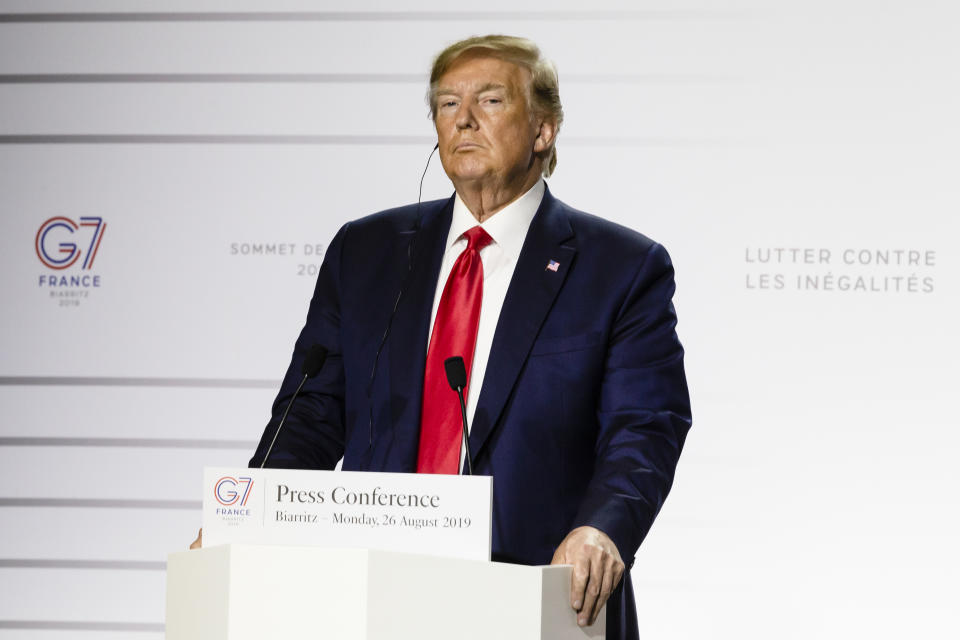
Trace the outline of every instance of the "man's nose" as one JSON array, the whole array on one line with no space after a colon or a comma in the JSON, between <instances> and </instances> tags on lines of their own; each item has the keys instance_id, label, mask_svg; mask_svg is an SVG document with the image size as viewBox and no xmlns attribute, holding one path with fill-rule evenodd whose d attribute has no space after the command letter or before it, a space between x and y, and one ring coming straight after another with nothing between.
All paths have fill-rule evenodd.
<instances>
[{"instance_id":1,"label":"man's nose","mask_svg":"<svg viewBox=\"0 0 960 640\"><path fill-rule=\"evenodd\" d=\"M477 124L473 111L473 106L469 101L465 100L461 102L456 114L455 124L458 129L475 129Z\"/></svg>"}]
</instances>

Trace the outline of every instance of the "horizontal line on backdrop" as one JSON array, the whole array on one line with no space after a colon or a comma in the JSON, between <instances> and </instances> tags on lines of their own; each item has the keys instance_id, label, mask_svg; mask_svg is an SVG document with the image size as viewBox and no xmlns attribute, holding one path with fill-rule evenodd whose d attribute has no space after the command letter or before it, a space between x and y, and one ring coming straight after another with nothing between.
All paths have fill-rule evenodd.
<instances>
[{"instance_id":1,"label":"horizontal line on backdrop","mask_svg":"<svg viewBox=\"0 0 960 640\"><path fill-rule=\"evenodd\" d=\"M8 629L25 630L89 631L147 632L163 633L166 626L162 623L113 622L73 621L25 620L0 620L0 630Z\"/></svg>"},{"instance_id":2,"label":"horizontal line on backdrop","mask_svg":"<svg viewBox=\"0 0 960 640\"><path fill-rule=\"evenodd\" d=\"M29 134L25 135L0 135L0 144L243 144L266 145L430 145L436 142L432 136L318 135L231 134L211 135L207 134Z\"/></svg>"},{"instance_id":3,"label":"horizontal line on backdrop","mask_svg":"<svg viewBox=\"0 0 960 640\"><path fill-rule=\"evenodd\" d=\"M138 570L161 571L166 570L166 561L98 560L46 559L22 559L0 558L0 569L9 568L69 569L125 570Z\"/></svg>"},{"instance_id":4,"label":"horizontal line on backdrop","mask_svg":"<svg viewBox=\"0 0 960 640\"><path fill-rule=\"evenodd\" d=\"M354 84L405 83L426 84L428 79L425 74L340 73L42 73L38 74L0 74L0 84L45 84L68 83L274 83L331 84L335 83Z\"/></svg>"},{"instance_id":5,"label":"horizontal line on backdrop","mask_svg":"<svg viewBox=\"0 0 960 640\"><path fill-rule=\"evenodd\" d=\"M161 144L166 145L189 144L227 145L296 145L391 146L401 145L430 146L436 142L435 136L338 135L209 134L27 134L23 135L0 135L0 145L48 144ZM740 141L700 138L660 137L568 137L560 138L560 144L580 146L619 147L663 147L684 148L717 147L746 144Z\"/></svg>"},{"instance_id":6,"label":"horizontal line on backdrop","mask_svg":"<svg viewBox=\"0 0 960 640\"><path fill-rule=\"evenodd\" d=\"M239 379L125 377L61 376L0 376L0 386L108 386L131 387L174 387L197 388L228 388L247 389L251 388L278 389L281 381L273 380Z\"/></svg>"},{"instance_id":7,"label":"horizontal line on backdrop","mask_svg":"<svg viewBox=\"0 0 960 640\"><path fill-rule=\"evenodd\" d=\"M0 447L87 447L132 448L187 449L236 449L253 451L257 443L253 441L204 439L148 438L66 437L0 437Z\"/></svg>"},{"instance_id":8,"label":"horizontal line on backdrop","mask_svg":"<svg viewBox=\"0 0 960 640\"><path fill-rule=\"evenodd\" d=\"M385 73L40 73L36 74L0 74L0 84L151 84L155 83L238 84L276 83L283 84L370 84L397 83L426 85L428 79L425 74ZM654 85L738 82L731 76L699 74L617 74L597 73L593 74L564 74L561 79L566 83L597 84L649 84Z\"/></svg>"},{"instance_id":9,"label":"horizontal line on backdrop","mask_svg":"<svg viewBox=\"0 0 960 640\"><path fill-rule=\"evenodd\" d=\"M76 498L6 498L0 497L0 507L52 507L75 508L141 509L188 510L198 510L202 508L202 502L198 500L162 500L140 499L98 499Z\"/></svg>"},{"instance_id":10,"label":"horizontal line on backdrop","mask_svg":"<svg viewBox=\"0 0 960 640\"><path fill-rule=\"evenodd\" d=\"M621 11L611 10L577 11L368 11L362 12L332 11L296 11L282 12L260 11L234 12L81 12L0 13L0 23L87 23L110 22L428 22L470 20L558 21L686 21L742 19L759 14L757 10L665 10Z\"/></svg>"}]
</instances>

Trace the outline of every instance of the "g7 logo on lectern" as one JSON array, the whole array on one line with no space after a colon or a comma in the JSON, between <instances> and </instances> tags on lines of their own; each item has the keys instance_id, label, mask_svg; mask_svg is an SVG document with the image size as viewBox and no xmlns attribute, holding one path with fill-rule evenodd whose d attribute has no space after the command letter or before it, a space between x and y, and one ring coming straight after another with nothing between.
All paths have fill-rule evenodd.
<instances>
[{"instance_id":1,"label":"g7 logo on lectern","mask_svg":"<svg viewBox=\"0 0 960 640\"><path fill-rule=\"evenodd\" d=\"M215 484L214 493L216 499L221 505L228 506L233 506L239 502L239 506L245 506L247 502L253 482L252 478L248 477L242 477L236 478L228 476L219 479ZM243 484L242 495L238 488Z\"/></svg>"},{"instance_id":2,"label":"g7 logo on lectern","mask_svg":"<svg viewBox=\"0 0 960 640\"><path fill-rule=\"evenodd\" d=\"M81 217L79 224L67 217L55 216L44 222L39 229L35 238L35 249L38 257L42 263L51 269L60 270L73 266L82 257L81 269L88 270L92 268L106 225L101 217ZM85 236L89 236L89 241L83 249L78 243L87 241Z\"/></svg>"}]
</instances>

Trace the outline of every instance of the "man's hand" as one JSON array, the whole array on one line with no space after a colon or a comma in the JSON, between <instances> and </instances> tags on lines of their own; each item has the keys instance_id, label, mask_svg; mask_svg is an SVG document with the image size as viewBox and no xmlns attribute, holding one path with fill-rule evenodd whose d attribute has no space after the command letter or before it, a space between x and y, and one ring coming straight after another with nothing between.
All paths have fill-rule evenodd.
<instances>
[{"instance_id":1,"label":"man's hand","mask_svg":"<svg viewBox=\"0 0 960 640\"><path fill-rule=\"evenodd\" d=\"M198 532L197 538L191 543L189 548L192 550L194 549L198 549L202 547L202 528L200 528Z\"/></svg>"},{"instance_id":2,"label":"man's hand","mask_svg":"<svg viewBox=\"0 0 960 640\"><path fill-rule=\"evenodd\" d=\"M573 564L571 591L571 607L578 612L578 624L582 626L594 624L602 608L622 577L625 567L618 550L610 538L603 532L593 527L583 526L571 531L561 543L555 552L551 564Z\"/></svg>"}]
</instances>

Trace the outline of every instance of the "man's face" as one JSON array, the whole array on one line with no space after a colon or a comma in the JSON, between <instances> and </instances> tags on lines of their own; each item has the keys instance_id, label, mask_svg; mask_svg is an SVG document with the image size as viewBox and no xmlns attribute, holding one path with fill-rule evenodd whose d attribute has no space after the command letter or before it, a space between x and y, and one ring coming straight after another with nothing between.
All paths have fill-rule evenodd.
<instances>
[{"instance_id":1,"label":"man's face","mask_svg":"<svg viewBox=\"0 0 960 640\"><path fill-rule=\"evenodd\" d=\"M538 135L539 128L528 105L529 72L515 64L494 58L468 54L454 64L437 82L435 124L438 136L440 157L445 171L456 186L472 183L488 184L495 187L522 180L535 170L539 174L539 163L535 163L535 151L543 150Z\"/></svg>"}]
</instances>

